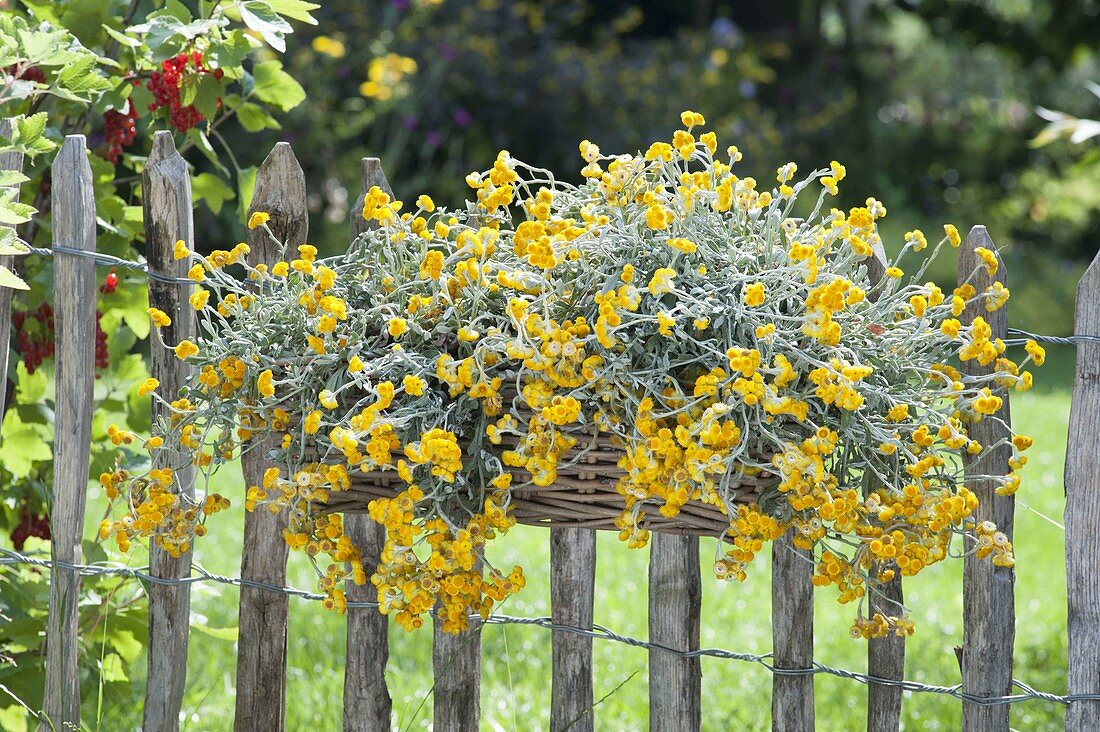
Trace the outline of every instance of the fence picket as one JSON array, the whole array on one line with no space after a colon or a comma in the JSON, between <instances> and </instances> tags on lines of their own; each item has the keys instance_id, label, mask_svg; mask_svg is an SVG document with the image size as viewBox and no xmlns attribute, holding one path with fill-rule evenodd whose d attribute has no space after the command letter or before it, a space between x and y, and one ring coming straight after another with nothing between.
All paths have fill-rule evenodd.
<instances>
[{"instance_id":1,"label":"fence picket","mask_svg":"<svg viewBox=\"0 0 1100 732\"><path fill-rule=\"evenodd\" d=\"M1014 568L996 567L988 560L969 553L965 558L963 583L964 625L962 660L963 689L968 693L984 696L1008 695L1012 690L1012 658L1015 629L1014 604ZM1006 474L1011 446L1006 444L977 459L965 453L963 458L967 485L981 502L974 516L977 522L991 520L1012 540L1014 501L1013 496L997 496L994 481L973 476ZM974 226L959 250L958 279L960 283L969 280L979 293L1005 278L1005 267L1000 262L995 275L990 276L975 251L979 246L994 251L994 245L984 226ZM1008 705L986 706L963 702L963 730L1008 731L1010 709ZM968 436L987 447L1010 437L1010 417L1009 394L1005 392L1001 408L996 414L968 427ZM985 318L992 330L991 339L1005 339L1007 332L1007 310L1003 307L994 312L987 312L981 299L967 306L960 319L966 326L979 316ZM992 373L994 365L983 366L973 360L962 363L962 372L969 374Z\"/></svg>"},{"instance_id":2,"label":"fence picket","mask_svg":"<svg viewBox=\"0 0 1100 732\"><path fill-rule=\"evenodd\" d=\"M147 589L149 600L149 640L148 667L142 728L153 730L177 730L185 685L190 615L190 587L186 585L151 585ZM162 130L155 135L152 150L143 174L143 214L150 271L183 278L188 270L186 259L176 260L173 253L175 241L182 240L189 249L194 247L194 234L190 177L186 163L176 150L171 133ZM160 395L170 401L176 398L187 377L189 367L168 350L180 341L196 337L195 311L187 301L187 291L180 285L149 279L149 304L168 314L172 322L159 332L166 348L151 347L151 375L159 381ZM190 576L192 557L190 550L174 558L151 541L150 546L150 574L169 579ZM175 490L193 496L194 472L190 465L176 470ZM155 468L180 464L180 453L166 446L155 454ZM168 419L170 412L164 405L153 400L153 419Z\"/></svg>"},{"instance_id":3,"label":"fence picket","mask_svg":"<svg viewBox=\"0 0 1100 732\"><path fill-rule=\"evenodd\" d=\"M234 728L239 732L255 730L282 731L285 723L288 596L242 586L240 595L236 706ZM279 242L285 242L290 257L299 245L305 243L308 230L308 213L304 174L289 144L282 141L274 147L257 172L255 190L248 213L265 212L270 215L267 225ZM285 510L276 513L260 508L245 515L241 574L243 578L285 586L288 548L282 533L288 522ZM241 461L246 487L263 485L263 472L273 464L265 458L274 442L270 438L251 446ZM251 262L272 265L278 258L278 247L263 227L248 230L247 242L251 248Z\"/></svg>"},{"instance_id":4,"label":"fence picket","mask_svg":"<svg viewBox=\"0 0 1100 732\"><path fill-rule=\"evenodd\" d=\"M1069 649L1068 690L1071 694L1096 694L1100 693L1100 580L1096 568L1100 562L1100 550L1095 539L1100 535L1100 461L1096 458L1100 451L1100 343L1082 341L1077 343L1075 384L1071 404L1065 473L1066 507L1065 511ZM1075 335L1100 337L1100 256L1098 254L1078 284L1075 320ZM1065 719L1066 732L1090 732L1100 728L1100 701L1078 701L1068 704Z\"/></svg>"},{"instance_id":5,"label":"fence picket","mask_svg":"<svg viewBox=\"0 0 1100 732\"><path fill-rule=\"evenodd\" d=\"M772 559L772 599L773 661L776 668L793 669L811 668L813 659L813 580L814 566L810 552L793 546L793 528L773 542ZM814 691L812 675L789 675L775 674L773 678L772 717L772 729L777 732L804 732L814 729Z\"/></svg>"},{"instance_id":6,"label":"fence picket","mask_svg":"<svg viewBox=\"0 0 1100 732\"><path fill-rule=\"evenodd\" d=\"M369 732L391 729L392 702L386 682L385 673L389 654L388 633L388 618L373 608L349 608L347 614L346 657L344 684L344 728L346 732ZM385 529L366 514L350 513L344 515L345 532L359 550L368 578L378 565L385 540ZM351 235L353 240L365 231L372 222L367 222L361 214L365 192L373 185L380 185L392 198L392 190L377 158L364 158L362 162L362 191L351 214ZM349 602L376 600L374 586L369 582L362 586L349 583L346 591Z\"/></svg>"},{"instance_id":7,"label":"fence picket","mask_svg":"<svg viewBox=\"0 0 1100 732\"><path fill-rule=\"evenodd\" d=\"M695 536L654 533L651 537L649 572L649 633L651 642L684 651L699 649L701 598L699 539ZM701 722L701 663L699 657L687 658L652 649L649 654L650 678L649 686L650 728L653 732L665 732L699 730Z\"/></svg>"},{"instance_id":8,"label":"fence picket","mask_svg":"<svg viewBox=\"0 0 1100 732\"><path fill-rule=\"evenodd\" d=\"M53 500L51 512L51 553L53 562L81 563L81 547L90 459L93 402L96 293L95 263L89 258L61 254L55 261L55 337L56 389ZM47 626L46 673L43 706L49 721L42 721L40 730L80 729L80 698L78 658L78 608L80 597L80 579L77 572L55 567L50 581L49 622ZM52 166L52 220L54 245L87 251L96 250L96 214L91 172L84 135L68 135Z\"/></svg>"},{"instance_id":9,"label":"fence picket","mask_svg":"<svg viewBox=\"0 0 1100 732\"><path fill-rule=\"evenodd\" d=\"M902 701L901 687L870 683L868 687L868 709L867 726L868 732L891 732L899 730ZM869 639L868 644L868 673L875 677L896 680L904 679L905 636L891 635L883 638ZM876 571L891 569L896 572L895 577L879 589L870 594L869 610L872 615L880 612L886 616L902 614L903 606L903 591L900 570L894 562L877 566ZM884 281L886 269L889 265L881 241L877 239L873 245L874 255L867 260L868 276L871 287L867 299L877 300L882 291L879 285Z\"/></svg>"},{"instance_id":10,"label":"fence picket","mask_svg":"<svg viewBox=\"0 0 1100 732\"><path fill-rule=\"evenodd\" d=\"M550 559L551 615L554 623L590 629L593 623L594 591L596 556L596 537L594 529L550 528ZM574 732L590 732L594 729L592 658L592 638L561 631L554 631L552 635L552 662L551 731L556 732L568 729Z\"/></svg>"},{"instance_id":11,"label":"fence picket","mask_svg":"<svg viewBox=\"0 0 1100 732\"><path fill-rule=\"evenodd\" d=\"M13 289L0 286L0 421L2 421L6 408L7 381L6 377L9 358L9 345L11 326ZM23 153L9 151L0 154L0 171L22 171L23 163ZM10 138L12 131L12 121L6 118L0 120L0 137ZM0 267L13 268L14 256L0 255ZM18 188L18 185L8 187L0 187L0 191L10 188ZM10 229L16 228L9 225L0 225Z\"/></svg>"}]
</instances>

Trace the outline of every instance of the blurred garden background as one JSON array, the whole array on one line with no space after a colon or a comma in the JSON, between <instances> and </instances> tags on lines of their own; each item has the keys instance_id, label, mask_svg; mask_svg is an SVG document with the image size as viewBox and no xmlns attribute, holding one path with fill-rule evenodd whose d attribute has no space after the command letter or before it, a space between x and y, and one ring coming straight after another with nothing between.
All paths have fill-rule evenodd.
<instances>
[{"instance_id":1,"label":"blurred garden background","mask_svg":"<svg viewBox=\"0 0 1100 732\"><path fill-rule=\"evenodd\" d=\"M840 160L849 171L837 205L847 209L874 195L890 209L880 226L888 251L912 228L938 232L942 223L987 225L1007 264L1012 325L1052 336L1071 334L1075 283L1100 246L1100 150L1094 120L1099 118L1100 4L1097 0L782 0L775 2L576 0L327 0L311 12L315 25L289 15L284 51L256 44L239 62L248 74L277 59L301 90L286 83L206 136L191 136L184 156L194 166L197 244L203 252L240 242L256 169L277 140L293 143L310 191L310 239L326 256L346 249L363 156L378 156L399 199L429 193L439 205L457 206L468 196L465 174L489 167L500 148L569 179L580 179L579 141L589 138L606 153L633 152L670 137L684 108L703 113L722 146L736 144L744 154L743 172L765 181L787 160L808 171ZM1066 652L1062 465L1073 368L1073 348L1056 348L1036 379L1036 390L1012 402L1017 429L1038 439L1017 503L1018 677L1045 691L1064 693ZM0 546L44 550L42 538L26 538L30 519L49 514L52 367L30 368L14 339L0 454ZM141 588L91 583L86 600L85 722L91 730L137 729L145 669ZM539 628L486 628L482 717L486 729L545 729L549 710L549 634ZM340 726L344 620L307 601L291 603L288 729L336 729ZM195 585L185 730L228 730L233 710L237 594L224 586ZM0 566L0 728L17 730L28 724L15 696L35 704L46 581L32 570ZM100 382L99 439L113 418L147 430L149 401L134 392L149 349L140 278L104 304L105 354L112 372ZM961 642L961 563L949 562L926 571L907 591L919 629L909 648L906 678L947 685L959 682L953 647ZM65 26L87 47L117 52L126 24L165 13L204 15L212 3L177 0L0 0L0 12ZM759 654L770 648L768 567L762 562L744 586L704 581L703 644ZM96 182L111 191L102 249L142 254L136 181L155 129L170 129L166 121L139 108L133 141L118 161L99 161ZM705 660L703 729L765 729L770 722L767 672L738 662ZM631 552L611 535L600 538L596 622L638 638L646 635L646 551ZM647 692L645 654L596 641L597 729L644 729ZM399 729L427 729L431 718L431 633L393 630L389 680ZM520 527L497 547L503 565L524 564L530 585L501 611L516 615L548 615L547 533ZM196 562L215 572L238 574L241 516L239 472L230 467L220 491L238 500L196 548ZM820 597L817 659L830 665L864 669L866 646L847 637L850 611ZM816 683L822 729L858 728L866 690L853 682L821 677ZM908 695L904 716L909 729L957 729L961 706L951 699ZM124 102L96 99L86 114L51 114L49 136L85 129L95 150L106 142L105 114ZM33 288L15 299L23 323L49 301L49 273L29 263L22 272ZM1062 708L1032 701L1013 712L1019 729L1059 728ZM107 502L95 482L89 485L88 537L93 537ZM308 589L316 578L304 557L292 554L289 582ZM142 564L141 554L123 557L90 540L85 556ZM25 199L43 202L43 160L23 191ZM22 233L35 244L48 244L48 222L43 217ZM3 116L36 110L17 97L4 102ZM114 460L114 450L107 446L93 461L93 476ZM703 542L704 578L714 543ZM934 273L946 285L955 275L945 268Z\"/></svg>"}]
</instances>

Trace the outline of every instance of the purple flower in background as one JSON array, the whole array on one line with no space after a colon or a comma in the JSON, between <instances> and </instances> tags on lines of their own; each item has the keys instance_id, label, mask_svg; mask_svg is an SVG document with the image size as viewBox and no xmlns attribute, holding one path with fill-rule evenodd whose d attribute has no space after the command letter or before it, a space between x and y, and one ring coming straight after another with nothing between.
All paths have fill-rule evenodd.
<instances>
[{"instance_id":1,"label":"purple flower in background","mask_svg":"<svg viewBox=\"0 0 1100 732\"><path fill-rule=\"evenodd\" d=\"M404 129L409 130L413 130L417 127L419 120L415 115L407 115L403 117L402 122Z\"/></svg>"},{"instance_id":2,"label":"purple flower in background","mask_svg":"<svg viewBox=\"0 0 1100 732\"><path fill-rule=\"evenodd\" d=\"M445 61L452 62L458 58L458 49L449 43L442 43L439 48L439 54Z\"/></svg>"},{"instance_id":3,"label":"purple flower in background","mask_svg":"<svg viewBox=\"0 0 1100 732\"><path fill-rule=\"evenodd\" d=\"M409 8L410 4L409 0L392 0L392 6L400 12L404 12Z\"/></svg>"},{"instance_id":4,"label":"purple flower in background","mask_svg":"<svg viewBox=\"0 0 1100 732\"><path fill-rule=\"evenodd\" d=\"M471 123L472 118L469 112L463 108L459 108L454 112L453 119L456 125L463 129Z\"/></svg>"},{"instance_id":5,"label":"purple flower in background","mask_svg":"<svg viewBox=\"0 0 1100 732\"><path fill-rule=\"evenodd\" d=\"M430 130L425 137L425 141L427 145L433 148L439 147L443 141L443 136L438 130Z\"/></svg>"},{"instance_id":6,"label":"purple flower in background","mask_svg":"<svg viewBox=\"0 0 1100 732\"><path fill-rule=\"evenodd\" d=\"M341 65L337 71L338 77L342 79L348 79L352 74L352 68L347 65Z\"/></svg>"}]
</instances>

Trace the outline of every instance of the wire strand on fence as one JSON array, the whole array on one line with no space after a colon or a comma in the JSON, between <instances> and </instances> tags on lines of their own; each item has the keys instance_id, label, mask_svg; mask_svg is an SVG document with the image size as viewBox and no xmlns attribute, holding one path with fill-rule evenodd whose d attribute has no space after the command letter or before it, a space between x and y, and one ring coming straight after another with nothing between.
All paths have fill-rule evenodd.
<instances>
[{"instance_id":1,"label":"wire strand on fence","mask_svg":"<svg viewBox=\"0 0 1100 732\"><path fill-rule=\"evenodd\" d=\"M101 266L121 267L143 273L156 281L186 285L196 284L193 280L166 275L149 270L147 263L129 260L103 253L55 245L51 248L45 248L26 246L27 252L45 256L52 256L56 253L92 258ZM1075 335L1071 336L1057 336L1038 334L1010 327L1007 332L1017 338L1008 338L1003 341L1007 346L1020 346L1031 340L1060 345L1075 345L1082 342L1100 343L1100 336Z\"/></svg>"},{"instance_id":2,"label":"wire strand on fence","mask_svg":"<svg viewBox=\"0 0 1100 732\"><path fill-rule=\"evenodd\" d=\"M757 654L713 648L706 648L686 651L620 634L595 623L591 629L552 622L550 617L521 617L496 614L484 620L485 625L525 625L610 641L647 650L658 650L686 658L707 657L759 664L773 674L793 676L823 674L852 680L862 683L898 687L911 693L931 693L948 696L982 706L994 706L1035 700L1064 705L1078 701L1100 701L1100 694L1056 694L1040 691L1014 678L1011 685L1022 693L993 697L984 697L963 692L960 684L948 686L926 684L915 681L884 678L865 673L832 667L815 661L811 667L798 669L776 668L771 661L772 654ZM51 570L56 568L79 572L80 576L114 576L131 577L159 585L188 585L210 581L223 584L260 589L316 601L324 599L324 595L294 588L213 573L197 565L192 565L193 576L182 578L163 578L150 574L146 568L137 569L115 565L99 564L90 565L51 561L0 547L0 566L24 564ZM379 608L379 603L368 601L347 602L347 608Z\"/></svg>"}]
</instances>

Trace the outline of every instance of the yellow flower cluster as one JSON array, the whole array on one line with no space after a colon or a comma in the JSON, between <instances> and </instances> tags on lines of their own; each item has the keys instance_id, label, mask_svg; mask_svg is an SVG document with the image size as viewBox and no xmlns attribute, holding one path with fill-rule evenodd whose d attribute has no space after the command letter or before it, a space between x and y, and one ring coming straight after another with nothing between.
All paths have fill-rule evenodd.
<instances>
[{"instance_id":1,"label":"yellow flower cluster","mask_svg":"<svg viewBox=\"0 0 1100 732\"><path fill-rule=\"evenodd\" d=\"M994 312L1010 295L1002 285L975 286L998 272L996 251L977 251L977 270L948 296L937 284L905 278L903 257L931 246L921 230L908 231L898 259L868 266L884 248L878 228L888 209L874 197L845 211L824 205L847 175L838 161L802 177L794 162L779 167L773 187L739 173L740 151L730 145L723 156L702 115L688 110L674 134L636 155L605 155L591 140L580 143L583 185L568 185L502 151L489 169L466 177L475 199L462 211L449 211L422 195L411 212L378 186L366 192L362 214L372 225L357 245L340 258L320 259L310 244L269 267L250 265L246 245L203 258L177 247L202 285L190 302L217 326L173 348L196 368L185 395L174 402L159 435L204 472L256 445L276 445L277 466L245 494L246 509L288 513L287 544L330 562L319 570L327 608L344 609L343 581L373 581L383 610L409 629L440 604L446 630L461 631L469 614L485 615L524 583L519 568L503 574L485 560L485 543L510 528L513 490L551 486L597 444L619 450L615 488L623 503L615 525L629 547L645 546L654 520L674 520L687 509L717 515L725 530L715 556L715 577L741 581L764 545L792 531L795 545L814 554L814 585L835 587L839 601L858 603L855 637L914 631L907 614L864 613L868 591L898 576L912 576L947 557L952 543L1003 566L1015 561L1007 534L974 518L978 505L961 466L964 456L1007 455L1008 468L992 478L1001 496L1017 492L1031 439L1020 434L983 446L967 434L974 423L1002 418L1006 390L1031 388L1027 363L1042 364L1046 354L1033 342L1017 363L986 319L964 317L972 303ZM173 491L171 478L153 471L143 475L108 473L109 494L131 498L131 524L106 529L124 537L154 535L178 549L200 530L205 506ZM344 530L339 511L356 505L347 488L360 476L391 481L393 496L371 501L369 515L388 530L381 565L366 568ZM949 224L931 255L962 240ZM953 358L987 367L965 377L949 364ZM246 280L229 278L225 265L242 264ZM116 445L134 440L116 429Z\"/></svg>"}]
</instances>

